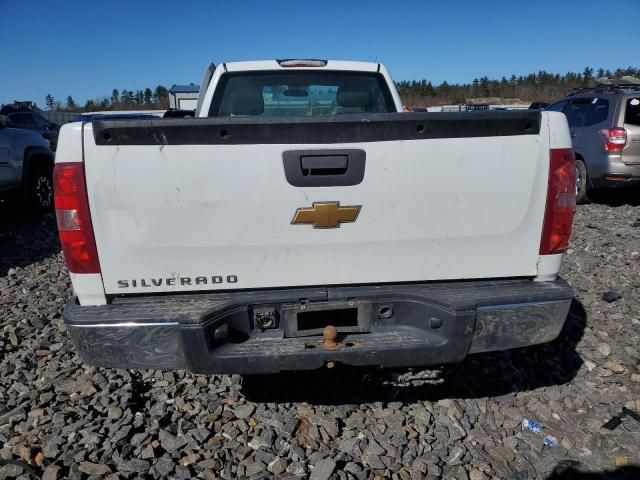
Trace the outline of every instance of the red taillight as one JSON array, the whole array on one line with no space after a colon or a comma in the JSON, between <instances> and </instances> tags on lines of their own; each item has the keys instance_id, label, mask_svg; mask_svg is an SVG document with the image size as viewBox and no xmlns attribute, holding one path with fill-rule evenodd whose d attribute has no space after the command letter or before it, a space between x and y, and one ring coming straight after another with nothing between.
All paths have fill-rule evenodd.
<instances>
[{"instance_id":1,"label":"red taillight","mask_svg":"<svg viewBox=\"0 0 640 480\"><path fill-rule=\"evenodd\" d=\"M604 146L606 151L611 152L617 152L622 151L626 144L627 138L627 131L623 128L612 128L610 129L604 129L600 131L604 138Z\"/></svg>"},{"instance_id":2,"label":"red taillight","mask_svg":"<svg viewBox=\"0 0 640 480\"><path fill-rule=\"evenodd\" d=\"M90 216L85 181L83 163L57 163L54 168L54 198L60 239L66 263L70 272L77 273L100 273L100 269Z\"/></svg>"},{"instance_id":3,"label":"red taillight","mask_svg":"<svg viewBox=\"0 0 640 480\"><path fill-rule=\"evenodd\" d=\"M567 249L572 227L573 217L575 212L576 186L575 160L573 149L551 149L550 154L550 164L546 205L540 249L540 254L545 255L562 253Z\"/></svg>"}]
</instances>

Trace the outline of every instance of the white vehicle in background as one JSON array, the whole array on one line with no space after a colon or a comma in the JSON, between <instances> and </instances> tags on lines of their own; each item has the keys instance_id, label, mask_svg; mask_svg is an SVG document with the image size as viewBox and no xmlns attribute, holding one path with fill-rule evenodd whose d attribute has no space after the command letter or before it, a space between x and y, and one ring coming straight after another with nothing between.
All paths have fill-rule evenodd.
<instances>
[{"instance_id":1,"label":"white vehicle in background","mask_svg":"<svg viewBox=\"0 0 640 480\"><path fill-rule=\"evenodd\" d=\"M315 59L226 63L206 70L195 119L100 120L63 126L55 166L56 208L61 241L76 295L66 305L64 320L82 358L93 365L128 368L184 368L199 372L255 373L318 368L335 364L393 366L441 364L460 361L469 353L511 348L551 341L560 333L571 302L573 290L558 275L570 234L575 204L574 159L565 115L534 110L448 113L403 113L399 95L384 65Z\"/></svg>"}]
</instances>

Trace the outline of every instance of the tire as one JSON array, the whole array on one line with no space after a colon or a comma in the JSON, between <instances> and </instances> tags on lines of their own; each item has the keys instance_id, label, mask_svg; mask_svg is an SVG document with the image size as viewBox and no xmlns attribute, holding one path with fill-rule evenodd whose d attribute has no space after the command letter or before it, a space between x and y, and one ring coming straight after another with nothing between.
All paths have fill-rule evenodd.
<instances>
[{"instance_id":1,"label":"tire","mask_svg":"<svg viewBox=\"0 0 640 480\"><path fill-rule=\"evenodd\" d=\"M577 158L575 162L576 176L576 203L581 204L588 203L589 201L587 186L588 182L588 176L586 167L583 160Z\"/></svg>"},{"instance_id":2,"label":"tire","mask_svg":"<svg viewBox=\"0 0 640 480\"><path fill-rule=\"evenodd\" d=\"M54 206L53 195L53 182L51 170L44 168L40 168L33 171L29 177L27 188L28 201L30 209L33 211L42 213L52 211Z\"/></svg>"}]
</instances>

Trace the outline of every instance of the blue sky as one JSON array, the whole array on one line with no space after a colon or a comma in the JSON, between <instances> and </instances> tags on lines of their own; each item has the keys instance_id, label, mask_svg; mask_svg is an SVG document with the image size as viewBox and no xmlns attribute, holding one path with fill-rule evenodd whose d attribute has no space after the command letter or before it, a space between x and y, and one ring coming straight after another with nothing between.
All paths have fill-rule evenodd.
<instances>
[{"instance_id":1,"label":"blue sky","mask_svg":"<svg viewBox=\"0 0 640 480\"><path fill-rule=\"evenodd\" d=\"M348 59L384 62L396 80L425 78L434 82L466 82L483 75L494 78L543 70L554 72L581 70L586 66L612 68L639 64L640 27L640 0L626 2L612 23L612 4L589 0L567 1L561 0L395 1L252 1L145 1L74 1L0 0L0 102L34 99L41 107L48 92L61 102L70 94L78 102L110 94L112 89L134 89L199 81L207 62L294 57Z\"/></svg>"}]
</instances>

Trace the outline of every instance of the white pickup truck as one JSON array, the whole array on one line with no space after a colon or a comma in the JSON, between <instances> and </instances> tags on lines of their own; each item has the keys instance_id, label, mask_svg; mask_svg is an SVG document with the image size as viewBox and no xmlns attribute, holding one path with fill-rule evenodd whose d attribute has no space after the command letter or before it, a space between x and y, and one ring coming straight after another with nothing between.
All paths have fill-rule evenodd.
<instances>
[{"instance_id":1,"label":"white pickup truck","mask_svg":"<svg viewBox=\"0 0 640 480\"><path fill-rule=\"evenodd\" d=\"M54 175L55 199L60 238L75 293L63 313L69 332L83 360L100 367L187 369L197 372L261 373L339 365L412 366L457 362L468 354L549 342L559 334L571 303L572 289L558 274L570 234L575 205L575 167L567 121L562 113L533 111L438 113L402 113L401 100L383 64L315 59L225 63L205 74L195 118L96 121L64 125L60 135Z\"/></svg>"}]
</instances>

